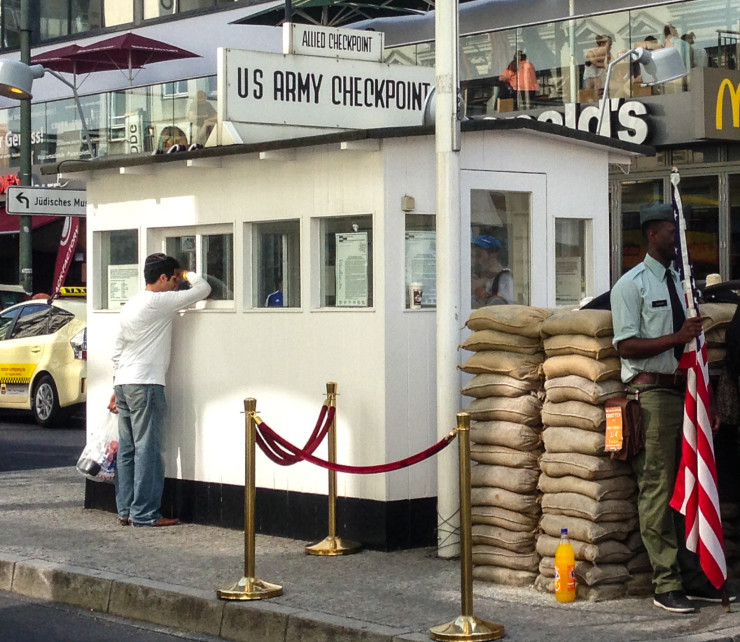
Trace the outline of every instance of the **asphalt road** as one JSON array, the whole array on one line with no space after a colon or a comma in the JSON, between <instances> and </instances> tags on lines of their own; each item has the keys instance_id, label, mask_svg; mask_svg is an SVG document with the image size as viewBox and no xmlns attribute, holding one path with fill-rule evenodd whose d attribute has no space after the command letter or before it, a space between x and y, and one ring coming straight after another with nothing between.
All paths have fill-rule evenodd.
<instances>
[{"instance_id":1,"label":"asphalt road","mask_svg":"<svg viewBox=\"0 0 740 642\"><path fill-rule=\"evenodd\" d=\"M86 437L84 416L73 416L64 426L57 428L44 428L37 425L28 413L2 410L0 414L0 471L30 470L63 466L74 466L84 446Z\"/></svg>"},{"instance_id":2,"label":"asphalt road","mask_svg":"<svg viewBox=\"0 0 740 642\"><path fill-rule=\"evenodd\" d=\"M195 640L206 642L219 640L219 638L178 631L141 622L136 622L64 605L39 601L0 591L0 642L100 642L104 640L111 640L117 642L163 642L179 640Z\"/></svg>"}]
</instances>

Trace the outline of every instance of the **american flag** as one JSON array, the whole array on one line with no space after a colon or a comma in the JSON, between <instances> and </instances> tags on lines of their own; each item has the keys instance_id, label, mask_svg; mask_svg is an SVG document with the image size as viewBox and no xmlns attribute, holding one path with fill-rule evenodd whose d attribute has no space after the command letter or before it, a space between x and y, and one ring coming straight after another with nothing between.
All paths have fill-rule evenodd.
<instances>
[{"instance_id":1,"label":"american flag","mask_svg":"<svg viewBox=\"0 0 740 642\"><path fill-rule=\"evenodd\" d=\"M683 425L682 454L675 486L670 505L686 517L686 547L698 555L701 567L711 583L719 590L724 584L727 576L722 527L720 519L716 469L711 426L709 380L706 342L703 332L687 346L678 367L686 370L687 378ZM695 316L698 312L696 287L685 234L685 222L680 194L678 190L679 176L675 168L671 175L673 212L676 223L676 266L680 273L684 288L689 316Z\"/></svg>"}]
</instances>

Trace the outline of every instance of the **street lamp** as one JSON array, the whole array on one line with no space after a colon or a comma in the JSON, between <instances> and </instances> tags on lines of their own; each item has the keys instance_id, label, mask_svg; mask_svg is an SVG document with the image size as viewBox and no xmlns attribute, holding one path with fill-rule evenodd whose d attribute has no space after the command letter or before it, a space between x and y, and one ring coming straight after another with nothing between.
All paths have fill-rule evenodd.
<instances>
[{"instance_id":1,"label":"street lamp","mask_svg":"<svg viewBox=\"0 0 740 642\"><path fill-rule=\"evenodd\" d=\"M599 118L597 124L596 132L601 134L604 116L609 96L610 79L615 64L629 57L634 62L641 64L643 85L650 86L657 85L686 76L688 73L680 53L675 47L667 47L655 50L648 50L638 46L618 56L609 63L605 80L603 95L601 101Z\"/></svg>"},{"instance_id":2,"label":"street lamp","mask_svg":"<svg viewBox=\"0 0 740 642\"><path fill-rule=\"evenodd\" d=\"M75 85L69 81L56 71L45 68L41 65L28 65L20 61L8 60L0 60L0 96L22 100L32 100L32 80L41 78L48 73L70 88L72 92L83 129L83 133L91 159L95 157L90 135Z\"/></svg>"}]
</instances>

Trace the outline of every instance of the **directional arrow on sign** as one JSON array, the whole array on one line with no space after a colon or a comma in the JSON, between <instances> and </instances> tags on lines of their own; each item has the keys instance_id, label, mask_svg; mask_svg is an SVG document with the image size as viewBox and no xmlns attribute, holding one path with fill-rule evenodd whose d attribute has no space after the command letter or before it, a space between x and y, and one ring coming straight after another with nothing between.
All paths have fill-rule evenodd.
<instances>
[{"instance_id":1,"label":"directional arrow on sign","mask_svg":"<svg viewBox=\"0 0 740 642\"><path fill-rule=\"evenodd\" d=\"M23 203L25 205L25 209L29 209L29 199L25 196L23 192L20 192L16 194L15 198L19 203Z\"/></svg>"}]
</instances>

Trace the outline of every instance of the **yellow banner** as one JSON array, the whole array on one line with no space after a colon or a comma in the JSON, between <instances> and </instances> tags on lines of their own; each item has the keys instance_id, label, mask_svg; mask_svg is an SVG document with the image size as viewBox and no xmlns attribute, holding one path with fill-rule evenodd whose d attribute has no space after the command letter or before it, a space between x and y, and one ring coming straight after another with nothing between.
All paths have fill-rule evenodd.
<instances>
[{"instance_id":1,"label":"yellow banner","mask_svg":"<svg viewBox=\"0 0 740 642\"><path fill-rule=\"evenodd\" d=\"M36 365L32 363L24 364L11 364L5 363L0 365L0 383L11 384L29 384L34 371L35 371Z\"/></svg>"}]
</instances>

